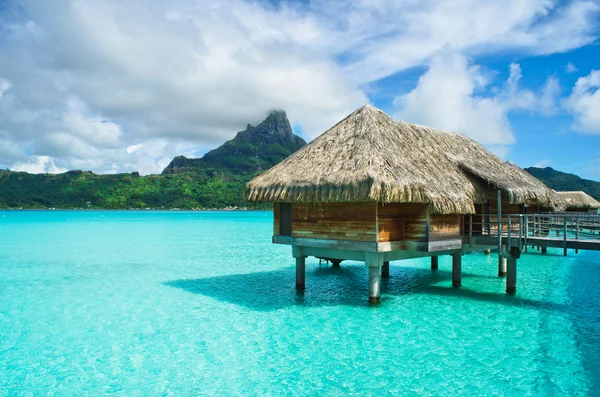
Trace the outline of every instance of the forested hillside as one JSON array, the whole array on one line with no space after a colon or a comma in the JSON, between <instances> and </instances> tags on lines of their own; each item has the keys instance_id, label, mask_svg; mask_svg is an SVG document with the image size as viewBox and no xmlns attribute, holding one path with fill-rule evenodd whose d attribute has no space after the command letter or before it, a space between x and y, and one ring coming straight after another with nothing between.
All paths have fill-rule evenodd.
<instances>
[{"instance_id":1,"label":"forested hillside","mask_svg":"<svg viewBox=\"0 0 600 397\"><path fill-rule=\"evenodd\" d=\"M250 125L233 139L199 159L191 159L181 156L176 157L160 175L141 176L136 172L131 174L99 175L91 172L71 171L61 174L30 174L22 172L0 171L0 208L55 208L68 209L72 208L111 209L148 208L179 208L184 209L237 207L264 208L269 205L244 202L244 185L256 175L273 166L306 144L304 140L293 133L285 112L277 111L270 114L265 121L255 127Z\"/></svg>"}]
</instances>

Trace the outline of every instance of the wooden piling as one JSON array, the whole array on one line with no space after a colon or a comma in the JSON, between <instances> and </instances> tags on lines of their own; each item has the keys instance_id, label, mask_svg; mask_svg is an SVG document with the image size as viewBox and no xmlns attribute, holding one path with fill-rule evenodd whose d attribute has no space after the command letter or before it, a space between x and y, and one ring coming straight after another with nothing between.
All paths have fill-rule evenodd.
<instances>
[{"instance_id":1,"label":"wooden piling","mask_svg":"<svg viewBox=\"0 0 600 397\"><path fill-rule=\"evenodd\" d=\"M462 258L462 254L460 253L454 253L456 254L452 254L452 285L455 287L460 287L461 285L461 276Z\"/></svg>"},{"instance_id":2,"label":"wooden piling","mask_svg":"<svg viewBox=\"0 0 600 397\"><path fill-rule=\"evenodd\" d=\"M431 270L438 270L439 264L439 257L437 256L432 256L431 259Z\"/></svg>"},{"instance_id":3,"label":"wooden piling","mask_svg":"<svg viewBox=\"0 0 600 397\"><path fill-rule=\"evenodd\" d=\"M502 277L506 275L507 267L507 261L505 257L503 256L503 252L506 251L506 246L501 246L501 248L498 253L498 277Z\"/></svg>"},{"instance_id":4,"label":"wooden piling","mask_svg":"<svg viewBox=\"0 0 600 397\"><path fill-rule=\"evenodd\" d=\"M389 278L390 273L389 262L390 261L385 261L383 264L382 268L382 272L381 274L382 278Z\"/></svg>"},{"instance_id":5,"label":"wooden piling","mask_svg":"<svg viewBox=\"0 0 600 397\"><path fill-rule=\"evenodd\" d=\"M296 289L300 290L304 290L305 288L305 261L306 257L304 256L300 256L296 258Z\"/></svg>"},{"instance_id":6,"label":"wooden piling","mask_svg":"<svg viewBox=\"0 0 600 397\"><path fill-rule=\"evenodd\" d=\"M507 260L506 286L506 293L511 294L517 293L516 292L517 268L517 259L511 256Z\"/></svg>"},{"instance_id":7,"label":"wooden piling","mask_svg":"<svg viewBox=\"0 0 600 397\"><path fill-rule=\"evenodd\" d=\"M380 303L380 278L381 280L380 273L381 275L380 267L370 266L368 267L369 275L368 281L369 285L369 296L368 301L372 304L376 304Z\"/></svg>"}]
</instances>

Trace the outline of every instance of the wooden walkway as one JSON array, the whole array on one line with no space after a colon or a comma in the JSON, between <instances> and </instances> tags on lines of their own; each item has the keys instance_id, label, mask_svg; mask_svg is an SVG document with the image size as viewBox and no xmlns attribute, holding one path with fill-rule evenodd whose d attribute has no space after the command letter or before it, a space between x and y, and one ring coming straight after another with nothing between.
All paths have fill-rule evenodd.
<instances>
[{"instance_id":1,"label":"wooden walkway","mask_svg":"<svg viewBox=\"0 0 600 397\"><path fill-rule=\"evenodd\" d=\"M487 222L480 223L470 222L466 243L474 245L497 245L499 250L510 252L511 248L518 247L520 252L527 252L528 247L557 248L562 248L566 257L568 249L577 250L589 250L600 251L600 215L594 214L568 213L554 213L550 214L515 214L501 215L498 222L493 223ZM476 229L479 224L482 231L474 233L473 225ZM490 219L489 215L482 215L482 219ZM497 230L501 230L500 235Z\"/></svg>"}]
</instances>

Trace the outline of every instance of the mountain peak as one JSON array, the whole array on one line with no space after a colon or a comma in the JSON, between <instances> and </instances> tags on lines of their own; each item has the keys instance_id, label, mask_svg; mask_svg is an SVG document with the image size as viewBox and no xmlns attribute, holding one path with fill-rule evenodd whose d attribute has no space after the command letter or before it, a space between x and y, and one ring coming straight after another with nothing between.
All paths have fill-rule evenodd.
<instances>
[{"instance_id":1,"label":"mountain peak","mask_svg":"<svg viewBox=\"0 0 600 397\"><path fill-rule=\"evenodd\" d=\"M269 114L266 119L261 122L258 126L254 127L250 124L248 124L246 130L240 131L236 137L250 139L252 135L264 135L279 136L288 139L292 139L296 137L293 132L285 111L281 110L272 110Z\"/></svg>"},{"instance_id":2,"label":"mountain peak","mask_svg":"<svg viewBox=\"0 0 600 397\"><path fill-rule=\"evenodd\" d=\"M255 126L248 124L245 130L238 132L235 137L219 147L208 152L200 159L191 159L176 157L162 173L172 173L199 168L212 168L227 169L239 173L252 173L270 168L306 144L304 140L293 132L285 111L281 110L273 110L259 125Z\"/></svg>"}]
</instances>

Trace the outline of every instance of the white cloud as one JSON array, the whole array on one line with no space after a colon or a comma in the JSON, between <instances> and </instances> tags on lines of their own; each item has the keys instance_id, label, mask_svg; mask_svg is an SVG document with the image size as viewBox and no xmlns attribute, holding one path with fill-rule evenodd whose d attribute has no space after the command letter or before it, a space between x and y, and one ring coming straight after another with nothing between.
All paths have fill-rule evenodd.
<instances>
[{"instance_id":1,"label":"white cloud","mask_svg":"<svg viewBox=\"0 0 600 397\"><path fill-rule=\"evenodd\" d=\"M544 168L550 166L551 162L550 160L542 160L537 162L532 166L535 167L540 168Z\"/></svg>"},{"instance_id":2,"label":"white cloud","mask_svg":"<svg viewBox=\"0 0 600 397\"><path fill-rule=\"evenodd\" d=\"M198 0L153 1L33 0L7 0L0 18L0 76L12 85L0 98L0 137L11 146L11 157L0 158L0 165L23 161L23 153L52 157L61 167L81 167L99 172L139 170L144 173L159 169L165 156L184 147L187 154L218 145L248 124L258 122L273 108L285 108L293 125L298 125L311 139L354 109L368 102L369 83L412 67L428 64L444 48L473 58L491 53L548 54L577 48L595 41L599 4L589 1L556 2L548 0L501 0L421 1L403 0L282 2L275 6L265 1L232 0L225 2ZM512 135L505 116L506 108L531 109L533 95L520 88L521 98L510 94L511 79L502 90L507 97L488 98L478 95L478 90L489 83L481 71L468 68L457 76L463 79L459 104L476 113L481 111L492 127L486 139L490 142L510 142ZM474 131L484 117L476 114L470 123L446 116L455 125ZM140 144L146 145L132 152L126 149ZM144 161L135 157L146 150ZM511 75L518 82L519 69Z\"/></svg>"},{"instance_id":3,"label":"white cloud","mask_svg":"<svg viewBox=\"0 0 600 397\"><path fill-rule=\"evenodd\" d=\"M544 115L551 115L556 114L559 110L559 104L558 104L561 92L560 84L556 77L549 77L546 82L542 90L539 100L540 112Z\"/></svg>"},{"instance_id":4,"label":"white cloud","mask_svg":"<svg viewBox=\"0 0 600 397\"><path fill-rule=\"evenodd\" d=\"M565 67L565 71L568 73L573 73L578 71L577 67L571 62L568 62L566 66Z\"/></svg>"},{"instance_id":5,"label":"white cloud","mask_svg":"<svg viewBox=\"0 0 600 397\"><path fill-rule=\"evenodd\" d=\"M593 42L596 38L597 16L600 6L594 1L573 1L562 7L560 2L545 0L522 1L518 0L496 1L465 0L461 1L386 1L334 2L321 1L317 3L328 10L327 17L343 28L334 33L330 46L349 56L348 70L355 79L362 83L374 81L404 69L424 64L441 49L448 48L471 56L510 51L532 54L548 54L567 51Z\"/></svg>"},{"instance_id":6,"label":"white cloud","mask_svg":"<svg viewBox=\"0 0 600 397\"><path fill-rule=\"evenodd\" d=\"M489 83L478 66L469 65L466 58L456 53L441 53L432 60L428 71L421 76L414 90L407 94L397 97L394 102L398 110L395 117L406 121L444 129L461 133L470 137L485 145L506 145L514 142L514 137L506 116L506 106L500 98L477 96L476 92L484 88ZM511 67L511 76L506 84L509 90L503 95L513 102L513 96L518 94L517 87L520 72L519 68Z\"/></svg>"},{"instance_id":7,"label":"white cloud","mask_svg":"<svg viewBox=\"0 0 600 397\"><path fill-rule=\"evenodd\" d=\"M0 78L0 99L1 99L5 92L9 90L12 85L10 81L6 79L2 78Z\"/></svg>"},{"instance_id":8,"label":"white cloud","mask_svg":"<svg viewBox=\"0 0 600 397\"><path fill-rule=\"evenodd\" d=\"M54 174L66 172L68 170L65 168L61 168L56 166L53 159L48 156L31 156L30 160L29 162L17 163L11 168L14 171L22 171L30 173L49 173Z\"/></svg>"},{"instance_id":9,"label":"white cloud","mask_svg":"<svg viewBox=\"0 0 600 397\"><path fill-rule=\"evenodd\" d=\"M569 97L565 100L564 105L574 116L574 123L573 128L583 133L600 134L600 70L593 70L588 76L581 77L577 80L573 89Z\"/></svg>"},{"instance_id":10,"label":"white cloud","mask_svg":"<svg viewBox=\"0 0 600 397\"><path fill-rule=\"evenodd\" d=\"M539 112L543 114L553 114L558 111L557 103L560 93L560 88L557 78L549 77L539 93L520 87L522 72L519 64L513 63L509 65L509 78L498 87L493 85L489 78L483 73L480 66L469 63L466 57L456 52L441 52L431 60L428 70L419 79L415 88L407 94L403 94L395 98L396 117L406 121L444 129L464 134L485 145L500 157L506 157L509 150L507 146L515 143L515 137L508 120L508 113L515 111Z\"/></svg>"}]
</instances>

